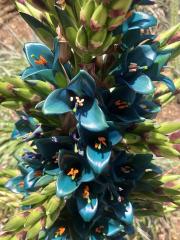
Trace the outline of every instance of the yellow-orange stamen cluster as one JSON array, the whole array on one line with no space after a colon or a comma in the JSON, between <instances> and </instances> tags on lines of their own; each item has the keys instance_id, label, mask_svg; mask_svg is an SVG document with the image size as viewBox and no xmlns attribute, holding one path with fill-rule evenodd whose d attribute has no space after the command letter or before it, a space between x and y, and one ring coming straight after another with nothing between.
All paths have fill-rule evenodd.
<instances>
[{"instance_id":1,"label":"yellow-orange stamen cluster","mask_svg":"<svg viewBox=\"0 0 180 240\"><path fill-rule=\"evenodd\" d=\"M88 185L86 185L83 190L83 198L85 199L89 199L90 195L90 189Z\"/></svg>"},{"instance_id":2,"label":"yellow-orange stamen cluster","mask_svg":"<svg viewBox=\"0 0 180 240\"><path fill-rule=\"evenodd\" d=\"M65 227L60 227L56 233L57 236L62 236L65 232L66 228L65 230Z\"/></svg>"},{"instance_id":3,"label":"yellow-orange stamen cluster","mask_svg":"<svg viewBox=\"0 0 180 240\"><path fill-rule=\"evenodd\" d=\"M73 181L79 173L79 170L74 168L70 168L72 169L67 173L68 176L72 176L71 177Z\"/></svg>"},{"instance_id":4,"label":"yellow-orange stamen cluster","mask_svg":"<svg viewBox=\"0 0 180 240\"><path fill-rule=\"evenodd\" d=\"M98 137L98 139L99 143L95 143L95 148L100 150L102 147L102 145L106 147L107 147L106 138L104 137Z\"/></svg>"},{"instance_id":5,"label":"yellow-orange stamen cluster","mask_svg":"<svg viewBox=\"0 0 180 240\"><path fill-rule=\"evenodd\" d=\"M36 63L34 64L41 65L46 65L47 64L47 60L41 55L40 55L38 60L37 58L34 62Z\"/></svg>"}]
</instances>

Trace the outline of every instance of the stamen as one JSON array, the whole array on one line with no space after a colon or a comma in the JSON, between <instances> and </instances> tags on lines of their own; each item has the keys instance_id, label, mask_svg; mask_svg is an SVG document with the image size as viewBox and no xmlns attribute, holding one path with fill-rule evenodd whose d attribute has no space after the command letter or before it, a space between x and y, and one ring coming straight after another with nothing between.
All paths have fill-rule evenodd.
<instances>
[{"instance_id":1,"label":"stamen","mask_svg":"<svg viewBox=\"0 0 180 240\"><path fill-rule=\"evenodd\" d=\"M86 100L82 98L81 100L77 95L75 98L75 105L73 109L73 112L76 112L78 107L83 107L84 105L84 101ZM73 102L74 101L74 97L70 97L70 101Z\"/></svg>"},{"instance_id":2,"label":"stamen","mask_svg":"<svg viewBox=\"0 0 180 240\"><path fill-rule=\"evenodd\" d=\"M37 58L34 62L36 63L34 64L41 65L46 65L48 63L46 59L41 55L40 55L38 60ZM34 55L30 55L33 56L34 59L36 57Z\"/></svg>"},{"instance_id":3,"label":"stamen","mask_svg":"<svg viewBox=\"0 0 180 240\"><path fill-rule=\"evenodd\" d=\"M130 63L129 67L127 68L129 68L129 72L137 72L137 70L147 70L148 68L148 66L139 66L135 63Z\"/></svg>"},{"instance_id":4,"label":"stamen","mask_svg":"<svg viewBox=\"0 0 180 240\"><path fill-rule=\"evenodd\" d=\"M71 168L71 169L67 174L69 177L70 175L73 181L76 177L76 176L79 172L79 170L77 169Z\"/></svg>"},{"instance_id":5,"label":"stamen","mask_svg":"<svg viewBox=\"0 0 180 240\"><path fill-rule=\"evenodd\" d=\"M101 234L103 232L104 226L98 226L100 227L96 227L95 231L96 233Z\"/></svg>"},{"instance_id":6,"label":"stamen","mask_svg":"<svg viewBox=\"0 0 180 240\"><path fill-rule=\"evenodd\" d=\"M83 198L88 200L88 204L89 203L91 202L90 197L90 189L88 185L86 185L83 190L83 194L82 192Z\"/></svg>"},{"instance_id":7,"label":"stamen","mask_svg":"<svg viewBox=\"0 0 180 240\"><path fill-rule=\"evenodd\" d=\"M20 181L19 183L19 187L23 188L24 186L24 181Z\"/></svg>"},{"instance_id":8,"label":"stamen","mask_svg":"<svg viewBox=\"0 0 180 240\"><path fill-rule=\"evenodd\" d=\"M117 100L115 103L115 104L118 108L119 109L123 109L128 107L128 103L124 101L120 100Z\"/></svg>"},{"instance_id":9,"label":"stamen","mask_svg":"<svg viewBox=\"0 0 180 240\"><path fill-rule=\"evenodd\" d=\"M103 144L106 148L107 147L106 138L104 137L98 137L98 139L99 143L95 143L95 148L100 150L102 147Z\"/></svg>"},{"instance_id":10,"label":"stamen","mask_svg":"<svg viewBox=\"0 0 180 240\"><path fill-rule=\"evenodd\" d=\"M62 236L65 232L66 228L65 230L65 227L60 227L56 233L56 236Z\"/></svg>"},{"instance_id":11,"label":"stamen","mask_svg":"<svg viewBox=\"0 0 180 240\"><path fill-rule=\"evenodd\" d=\"M39 170L40 171L36 171L35 174L36 177L42 176L42 172Z\"/></svg>"}]
</instances>

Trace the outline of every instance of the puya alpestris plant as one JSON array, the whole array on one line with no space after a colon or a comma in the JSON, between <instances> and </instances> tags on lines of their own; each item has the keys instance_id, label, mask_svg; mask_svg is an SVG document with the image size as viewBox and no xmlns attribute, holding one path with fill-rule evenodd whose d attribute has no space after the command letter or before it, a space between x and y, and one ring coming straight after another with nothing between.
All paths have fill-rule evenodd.
<instances>
[{"instance_id":1,"label":"puya alpestris plant","mask_svg":"<svg viewBox=\"0 0 180 240\"><path fill-rule=\"evenodd\" d=\"M0 239L30 239L63 240L67 239L98 240L108 239L117 240L125 239L127 235L134 234L133 220L135 216L163 215L165 211L173 210L179 206L178 176L167 175L162 173L161 169L153 161L157 157L179 157L179 132L180 122L158 124L153 120L166 102L170 101L179 88L179 78L174 83L165 73L167 62L179 55L180 43L174 36L179 30L180 24L157 36L146 34L146 29L156 25L157 21L153 16L134 10L137 4L153 4L153 1L111 0L98 1L92 0L58 1L54 4L48 1L16 1L20 14L48 46L43 43L25 43L24 52L30 66L20 74L24 90L26 85L42 97L30 104L25 103L25 94L21 99L18 112L22 117L16 124L12 134L13 138L22 136L23 140L31 142L32 151L25 151L22 156L17 156L20 175L11 179L6 183L6 187L15 193L23 194L20 212L10 219L6 225ZM2 101L14 100L17 93L15 80ZM49 86L48 91L41 92L45 86ZM160 83L164 83L166 87L162 87ZM53 90L49 92L51 85Z\"/></svg>"}]
</instances>

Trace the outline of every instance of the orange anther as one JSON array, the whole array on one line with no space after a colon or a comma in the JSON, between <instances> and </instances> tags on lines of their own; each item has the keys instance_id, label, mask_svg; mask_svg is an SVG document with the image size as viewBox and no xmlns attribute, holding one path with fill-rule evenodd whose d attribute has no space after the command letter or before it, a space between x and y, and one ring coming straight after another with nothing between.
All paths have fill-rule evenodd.
<instances>
[{"instance_id":1,"label":"orange anther","mask_svg":"<svg viewBox=\"0 0 180 240\"><path fill-rule=\"evenodd\" d=\"M98 141L105 146L107 146L106 139L105 137L98 137Z\"/></svg>"},{"instance_id":2,"label":"orange anther","mask_svg":"<svg viewBox=\"0 0 180 240\"><path fill-rule=\"evenodd\" d=\"M20 187L24 187L24 181L20 181L19 184Z\"/></svg>"},{"instance_id":3,"label":"orange anther","mask_svg":"<svg viewBox=\"0 0 180 240\"><path fill-rule=\"evenodd\" d=\"M67 175L72 177L72 181L73 180L77 177L76 176L79 172L79 170L77 169L71 168L71 169L67 174Z\"/></svg>"},{"instance_id":4,"label":"orange anther","mask_svg":"<svg viewBox=\"0 0 180 240\"><path fill-rule=\"evenodd\" d=\"M64 228L66 227L60 227L56 233L56 235L58 235L62 236L64 233L66 229Z\"/></svg>"},{"instance_id":5,"label":"orange anther","mask_svg":"<svg viewBox=\"0 0 180 240\"><path fill-rule=\"evenodd\" d=\"M36 63L34 64L41 65L46 65L47 64L47 60L41 55L40 55L38 60L33 61Z\"/></svg>"},{"instance_id":6,"label":"orange anther","mask_svg":"<svg viewBox=\"0 0 180 240\"><path fill-rule=\"evenodd\" d=\"M42 171L39 170L35 172L35 176L37 177L42 176Z\"/></svg>"},{"instance_id":7,"label":"orange anther","mask_svg":"<svg viewBox=\"0 0 180 240\"><path fill-rule=\"evenodd\" d=\"M83 198L85 199L89 199L90 194L90 190L88 185L86 185L83 190Z\"/></svg>"}]
</instances>

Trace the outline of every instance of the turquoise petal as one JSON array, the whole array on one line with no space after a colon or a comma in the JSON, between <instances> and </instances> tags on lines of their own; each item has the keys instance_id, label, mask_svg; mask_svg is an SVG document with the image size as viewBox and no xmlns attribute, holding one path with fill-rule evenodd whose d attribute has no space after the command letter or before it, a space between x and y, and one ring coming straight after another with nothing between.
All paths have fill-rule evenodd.
<instances>
[{"instance_id":1,"label":"turquoise petal","mask_svg":"<svg viewBox=\"0 0 180 240\"><path fill-rule=\"evenodd\" d=\"M109 127L108 126L106 121L105 116L103 112L99 106L98 105L97 100L95 100L92 105L90 109L86 112L80 113L77 112L76 117L77 119L80 123L80 125L90 131L95 132L99 132L104 130Z\"/></svg>"},{"instance_id":2,"label":"turquoise petal","mask_svg":"<svg viewBox=\"0 0 180 240\"><path fill-rule=\"evenodd\" d=\"M22 176L17 176L19 177L11 178L5 185L5 187L11 191L15 193L20 193L26 191L23 189L25 188L20 186L20 182L24 182L24 177Z\"/></svg>"},{"instance_id":3,"label":"turquoise petal","mask_svg":"<svg viewBox=\"0 0 180 240\"><path fill-rule=\"evenodd\" d=\"M80 183L79 181L72 180L69 176L65 175L62 173L58 176L56 184L56 193L58 197L62 198L67 196L71 194L79 187Z\"/></svg>"},{"instance_id":4,"label":"turquoise petal","mask_svg":"<svg viewBox=\"0 0 180 240\"><path fill-rule=\"evenodd\" d=\"M95 179L95 176L92 170L90 169L85 169L84 171L83 169L82 175L81 182L89 182Z\"/></svg>"},{"instance_id":5,"label":"turquoise petal","mask_svg":"<svg viewBox=\"0 0 180 240\"><path fill-rule=\"evenodd\" d=\"M25 80L28 79L38 80L47 81L55 85L56 85L56 82L53 71L52 69L46 69L38 70L34 68L28 68L22 73L21 78Z\"/></svg>"},{"instance_id":6,"label":"turquoise petal","mask_svg":"<svg viewBox=\"0 0 180 240\"><path fill-rule=\"evenodd\" d=\"M36 182L40 177L41 176L36 176L35 173L35 171L33 170L29 172L24 179L24 185L25 189L33 189L34 185Z\"/></svg>"},{"instance_id":7,"label":"turquoise petal","mask_svg":"<svg viewBox=\"0 0 180 240\"><path fill-rule=\"evenodd\" d=\"M175 92L176 90L176 88L173 81L169 78L167 76L161 75L160 75L158 79L160 81L166 84L169 89L171 92Z\"/></svg>"},{"instance_id":8,"label":"turquoise petal","mask_svg":"<svg viewBox=\"0 0 180 240\"><path fill-rule=\"evenodd\" d=\"M97 211L98 205L98 200L97 198L91 199L91 201L92 202L88 203L87 199L83 199L78 197L77 200L77 205L79 213L85 222L90 222L93 218L95 215Z\"/></svg>"},{"instance_id":9,"label":"turquoise petal","mask_svg":"<svg viewBox=\"0 0 180 240\"><path fill-rule=\"evenodd\" d=\"M54 180L54 176L49 175L45 175L43 176L35 183L34 187L39 187L37 188L48 185L50 183Z\"/></svg>"},{"instance_id":10,"label":"turquoise petal","mask_svg":"<svg viewBox=\"0 0 180 240\"><path fill-rule=\"evenodd\" d=\"M81 96L87 96L93 98L94 98L96 85L95 86L95 81L91 76L91 75L84 70L80 70L78 74L72 79L68 87L68 91L69 90L73 91L76 95Z\"/></svg>"},{"instance_id":11,"label":"turquoise petal","mask_svg":"<svg viewBox=\"0 0 180 240\"><path fill-rule=\"evenodd\" d=\"M114 211L118 219L126 224L130 225L133 224L133 208L131 203L129 202L124 204L119 203L115 204L114 209Z\"/></svg>"},{"instance_id":12,"label":"turquoise petal","mask_svg":"<svg viewBox=\"0 0 180 240\"><path fill-rule=\"evenodd\" d=\"M139 75L135 78L128 81L126 81L126 84L132 89L136 92L142 94L150 94L154 92L154 88L153 84L151 80L147 75L143 74Z\"/></svg>"},{"instance_id":13,"label":"turquoise petal","mask_svg":"<svg viewBox=\"0 0 180 240\"><path fill-rule=\"evenodd\" d=\"M146 66L150 67L153 63L157 55L157 54L153 47L149 45L142 45L137 47L128 54L127 59L127 66L131 65L129 64L131 63L135 63L139 66Z\"/></svg>"},{"instance_id":14,"label":"turquoise petal","mask_svg":"<svg viewBox=\"0 0 180 240\"><path fill-rule=\"evenodd\" d=\"M88 160L89 163L95 173L99 174L103 172L103 171L107 166L108 165L111 154L111 152L110 151L106 152L100 152L93 149L89 146L87 146L86 151L87 156Z\"/></svg>"},{"instance_id":15,"label":"turquoise petal","mask_svg":"<svg viewBox=\"0 0 180 240\"><path fill-rule=\"evenodd\" d=\"M121 111L122 112L118 114L120 115L116 115L117 118L122 121L126 123L132 123L139 122L145 120L142 116L141 118L140 116L135 109L135 107L133 106L128 108L127 108Z\"/></svg>"},{"instance_id":16,"label":"turquoise petal","mask_svg":"<svg viewBox=\"0 0 180 240\"><path fill-rule=\"evenodd\" d=\"M153 26L157 25L157 19L153 16L143 12L133 12L132 16L127 20L129 23L129 29L127 30L138 29L146 29Z\"/></svg>"},{"instance_id":17,"label":"turquoise petal","mask_svg":"<svg viewBox=\"0 0 180 240\"><path fill-rule=\"evenodd\" d=\"M124 226L122 225L118 222L112 219L110 219L107 224L106 235L109 237L111 237L115 235L121 231L125 230L124 229Z\"/></svg>"},{"instance_id":18,"label":"turquoise petal","mask_svg":"<svg viewBox=\"0 0 180 240\"><path fill-rule=\"evenodd\" d=\"M110 144L115 145L121 141L122 137L123 136L119 133L120 132L116 130L112 130L108 132L108 140L112 143Z\"/></svg>"},{"instance_id":19,"label":"turquoise petal","mask_svg":"<svg viewBox=\"0 0 180 240\"><path fill-rule=\"evenodd\" d=\"M67 103L67 97L68 99L67 91L64 89L58 89L54 91L47 97L47 98L44 103L43 108L43 112L46 114L50 115L57 114L61 114L66 113L70 111L72 111L71 110Z\"/></svg>"},{"instance_id":20,"label":"turquoise petal","mask_svg":"<svg viewBox=\"0 0 180 240\"><path fill-rule=\"evenodd\" d=\"M27 59L32 66L38 69L48 68L52 68L53 60L54 62L54 57L52 51L45 45L41 43L26 43L24 47L24 51L26 55ZM47 63L47 65L40 65L35 63L35 60L38 60L40 56L44 57L46 59Z\"/></svg>"}]
</instances>

